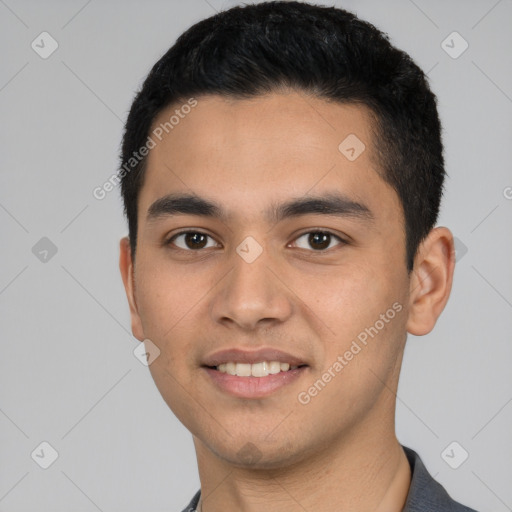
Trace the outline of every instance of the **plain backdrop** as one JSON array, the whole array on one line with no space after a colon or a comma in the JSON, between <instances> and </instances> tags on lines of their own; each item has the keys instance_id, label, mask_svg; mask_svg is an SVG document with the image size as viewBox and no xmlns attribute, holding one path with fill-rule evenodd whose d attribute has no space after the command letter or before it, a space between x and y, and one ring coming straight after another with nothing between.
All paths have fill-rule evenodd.
<instances>
[{"instance_id":1,"label":"plain backdrop","mask_svg":"<svg viewBox=\"0 0 512 512\"><path fill-rule=\"evenodd\" d=\"M152 65L191 24L237 3L218 0L156 1L42 1L0 0L0 38L2 58L0 70L1 144L0 222L2 244L0 274L1 349L0 364L0 511L7 512L181 511L200 486L191 436L164 404L145 366L132 354L138 343L131 335L128 308L118 269L118 241L127 231L117 188L100 201L91 193L116 171L123 124L134 95ZM424 69L439 100L449 177L439 224L449 226L457 238L458 260L452 297L434 332L422 338L409 337L398 394L397 427L400 442L417 450L431 472L455 498L483 512L512 511L512 340L512 143L512 2L508 0L408 1L346 0L323 4L348 8L382 29ZM447 462L446 452L459 464L467 451L468 458L454 470ZM55 459L46 470L40 466Z\"/></svg>"}]
</instances>

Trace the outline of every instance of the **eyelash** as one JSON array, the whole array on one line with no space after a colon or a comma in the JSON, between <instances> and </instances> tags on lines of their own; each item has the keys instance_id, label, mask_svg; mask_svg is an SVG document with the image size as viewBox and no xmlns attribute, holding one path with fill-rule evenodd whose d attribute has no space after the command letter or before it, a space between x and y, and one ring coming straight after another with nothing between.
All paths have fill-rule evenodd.
<instances>
[{"instance_id":1,"label":"eyelash","mask_svg":"<svg viewBox=\"0 0 512 512\"><path fill-rule=\"evenodd\" d=\"M307 231L297 235L293 241L295 242L299 239L304 236L318 233L328 235L339 242L335 246L348 244L347 240L344 239L329 230L321 229L315 229L313 230ZM212 236L202 231L196 230L185 230L171 236L163 245L172 246L178 237L189 234L196 234L203 235L213 240L215 240ZM191 249L189 248L185 249L181 247L174 247L175 250L179 250L187 252L200 252L204 249ZM334 248L329 246L327 249L318 249L320 250L309 249L310 252L317 253L324 253ZM308 250L307 248L302 250Z\"/></svg>"}]
</instances>

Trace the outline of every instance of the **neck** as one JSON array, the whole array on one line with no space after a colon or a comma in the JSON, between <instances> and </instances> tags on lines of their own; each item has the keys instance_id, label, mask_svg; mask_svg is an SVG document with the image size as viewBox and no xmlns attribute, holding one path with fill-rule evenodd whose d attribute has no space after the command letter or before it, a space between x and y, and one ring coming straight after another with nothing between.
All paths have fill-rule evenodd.
<instances>
[{"instance_id":1,"label":"neck","mask_svg":"<svg viewBox=\"0 0 512 512\"><path fill-rule=\"evenodd\" d=\"M315 454L289 466L277 469L252 469L236 467L214 455L201 441L194 437L196 447L201 485L201 512L219 512L227 510L237 510L243 512L265 512L317 510L328 512L370 511L375 512L400 512L403 508L410 485L410 467L406 456L393 431L389 436L380 435L368 436L367 432L339 443L337 447L327 446L325 452Z\"/></svg>"}]
</instances>

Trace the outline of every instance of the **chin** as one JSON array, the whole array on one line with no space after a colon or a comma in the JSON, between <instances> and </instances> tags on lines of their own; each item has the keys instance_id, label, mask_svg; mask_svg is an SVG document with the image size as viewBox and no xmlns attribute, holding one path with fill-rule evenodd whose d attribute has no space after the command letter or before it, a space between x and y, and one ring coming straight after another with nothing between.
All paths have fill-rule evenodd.
<instances>
[{"instance_id":1,"label":"chin","mask_svg":"<svg viewBox=\"0 0 512 512\"><path fill-rule=\"evenodd\" d=\"M297 443L291 442L289 438L280 444L276 441L272 442L254 439L250 440L245 434L244 439L236 440L230 438L228 442L219 446L218 444L212 445L211 440L205 444L216 456L232 466L253 470L265 470L280 469L293 466L306 458L306 451Z\"/></svg>"}]
</instances>

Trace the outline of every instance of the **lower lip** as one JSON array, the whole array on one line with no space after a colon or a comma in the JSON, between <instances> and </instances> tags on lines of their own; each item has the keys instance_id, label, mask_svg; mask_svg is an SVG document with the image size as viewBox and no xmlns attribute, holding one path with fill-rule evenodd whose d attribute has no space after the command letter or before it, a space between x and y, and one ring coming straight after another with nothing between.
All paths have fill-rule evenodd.
<instances>
[{"instance_id":1,"label":"lower lip","mask_svg":"<svg viewBox=\"0 0 512 512\"><path fill-rule=\"evenodd\" d=\"M223 391L240 398L262 398L270 395L297 380L309 368L306 366L299 368L262 377L241 377L232 375L207 367L203 367L216 385Z\"/></svg>"}]
</instances>

